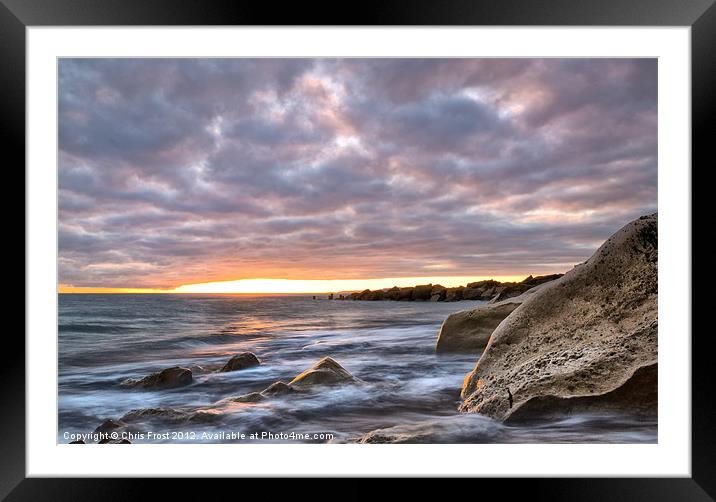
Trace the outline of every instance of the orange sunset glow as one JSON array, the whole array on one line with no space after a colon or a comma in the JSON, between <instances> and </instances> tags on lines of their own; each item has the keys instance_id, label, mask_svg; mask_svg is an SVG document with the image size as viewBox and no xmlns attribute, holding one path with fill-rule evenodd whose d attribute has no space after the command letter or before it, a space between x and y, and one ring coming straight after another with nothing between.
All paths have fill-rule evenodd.
<instances>
[{"instance_id":1,"label":"orange sunset glow","mask_svg":"<svg viewBox=\"0 0 716 502\"><path fill-rule=\"evenodd\" d=\"M276 279L247 279L231 281L222 281L183 285L173 289L109 288L76 287L61 285L59 289L59 293L105 293L128 294L138 293L159 294L274 294L327 293L342 291L356 291L366 289L376 290L393 287L408 287L420 284L440 284L446 287L457 287L471 282L489 279L493 279L502 282L514 282L521 281L526 276L518 276L420 277L338 280L298 280Z\"/></svg>"},{"instance_id":2,"label":"orange sunset glow","mask_svg":"<svg viewBox=\"0 0 716 502\"><path fill-rule=\"evenodd\" d=\"M452 287L484 279L518 281L529 275L561 274L588 257L622 222L656 210L656 61L627 59L564 60L548 59L69 59L59 62L59 293L173 293L284 294L350 291L432 283Z\"/></svg>"}]
</instances>

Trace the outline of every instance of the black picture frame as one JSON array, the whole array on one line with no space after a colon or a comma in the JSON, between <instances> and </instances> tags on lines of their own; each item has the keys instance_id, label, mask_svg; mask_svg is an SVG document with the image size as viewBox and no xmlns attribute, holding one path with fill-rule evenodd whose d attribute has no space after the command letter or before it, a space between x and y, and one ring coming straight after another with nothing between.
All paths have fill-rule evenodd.
<instances>
[{"instance_id":1,"label":"black picture frame","mask_svg":"<svg viewBox=\"0 0 716 502\"><path fill-rule=\"evenodd\" d=\"M434 1L402 0L365 1L348 8L337 3L285 3L193 0L0 0L0 119L5 133L0 137L8 164L16 173L25 162L25 29L31 26L194 25L457 25L691 26L692 116L692 174L713 166L710 149L716 124L716 6L712 0L505 0L498 2L467 0ZM497 484L500 491L526 489L531 498L557 500L716 500L716 421L712 403L716 400L711 370L710 329L692 335L692 478L481 480L472 487L481 493ZM0 366L2 386L0 404L0 498L10 501L31 500L131 500L145 498L160 483L165 498L172 492L187 495L195 484L182 480L161 481L114 479L42 479L25 477L25 345L18 328L5 333L7 355ZM373 488L361 483L351 483L350 497L366 498L374 496ZM295 499L302 486L309 487L308 494L315 496L318 486L294 480L287 486ZM442 496L464 497L464 482L442 489ZM219 488L237 489L235 483L227 480L201 489L204 497Z\"/></svg>"}]
</instances>

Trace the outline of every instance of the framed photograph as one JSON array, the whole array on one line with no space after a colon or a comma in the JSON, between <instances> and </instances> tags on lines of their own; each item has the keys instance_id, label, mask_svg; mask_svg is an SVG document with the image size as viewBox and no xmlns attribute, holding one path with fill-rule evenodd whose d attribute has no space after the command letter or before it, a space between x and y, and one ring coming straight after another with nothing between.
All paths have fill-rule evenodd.
<instances>
[{"instance_id":1,"label":"framed photograph","mask_svg":"<svg viewBox=\"0 0 716 502\"><path fill-rule=\"evenodd\" d=\"M13 500L141 497L143 486L124 477L441 477L522 478L526 488L558 499L713 500L716 493L708 335L692 332L692 165L705 162L714 115L716 6L711 2L509 2L499 7L475 2L368 3L348 19L311 5L278 9L221 2L198 4L4 0L0 10L3 115L10 125L6 148L26 167L25 340L13 334L15 357L2 368L4 378L1 497Z\"/></svg>"}]
</instances>

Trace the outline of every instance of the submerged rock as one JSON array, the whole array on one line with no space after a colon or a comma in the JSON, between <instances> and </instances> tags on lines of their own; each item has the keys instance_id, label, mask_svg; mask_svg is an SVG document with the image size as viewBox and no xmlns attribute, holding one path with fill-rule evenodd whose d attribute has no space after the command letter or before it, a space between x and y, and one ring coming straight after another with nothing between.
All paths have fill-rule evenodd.
<instances>
[{"instance_id":1,"label":"submerged rock","mask_svg":"<svg viewBox=\"0 0 716 502\"><path fill-rule=\"evenodd\" d=\"M150 388L165 389L181 387L191 384L193 380L192 372L190 369L177 366L159 371L139 379L133 378L123 381L120 385L126 388Z\"/></svg>"},{"instance_id":2,"label":"submerged rock","mask_svg":"<svg viewBox=\"0 0 716 502\"><path fill-rule=\"evenodd\" d=\"M96 444L133 444L127 439L118 439L108 438L104 438L97 442L99 443Z\"/></svg>"},{"instance_id":3,"label":"submerged rock","mask_svg":"<svg viewBox=\"0 0 716 502\"><path fill-rule=\"evenodd\" d=\"M111 419L107 419L94 430L94 433L109 433L125 427L127 425L120 419L119 421Z\"/></svg>"},{"instance_id":4,"label":"submerged rock","mask_svg":"<svg viewBox=\"0 0 716 502\"><path fill-rule=\"evenodd\" d=\"M304 390L319 385L326 385L344 383L358 382L359 381L337 362L329 357L325 357L309 369L296 376L288 385L295 390Z\"/></svg>"},{"instance_id":5,"label":"submerged rock","mask_svg":"<svg viewBox=\"0 0 716 502\"><path fill-rule=\"evenodd\" d=\"M233 402L246 403L254 403L262 401L267 398L261 393L259 392L253 392L249 393L228 399Z\"/></svg>"},{"instance_id":6,"label":"submerged rock","mask_svg":"<svg viewBox=\"0 0 716 502\"><path fill-rule=\"evenodd\" d=\"M272 384L267 388L261 392L262 395L267 396L271 396L282 395L294 392L294 389L285 383L281 381L277 381Z\"/></svg>"},{"instance_id":7,"label":"submerged rock","mask_svg":"<svg viewBox=\"0 0 716 502\"><path fill-rule=\"evenodd\" d=\"M111 419L107 419L94 430L94 434L101 434L102 438L97 444L103 444L109 442L112 433L119 432L126 430L128 424L121 419L117 420Z\"/></svg>"},{"instance_id":8,"label":"submerged rock","mask_svg":"<svg viewBox=\"0 0 716 502\"><path fill-rule=\"evenodd\" d=\"M633 221L614 234L585 262L536 292L498 325L474 370L466 377L462 392L462 411L480 413L499 420L528 420L566 415L584 409L594 411L617 411L640 415L657 416L657 299L658 221L656 213Z\"/></svg>"},{"instance_id":9,"label":"submerged rock","mask_svg":"<svg viewBox=\"0 0 716 502\"><path fill-rule=\"evenodd\" d=\"M436 431L434 427L419 425L401 425L388 428L374 430L362 436L357 442L363 444L384 444L441 443L440 436L441 431Z\"/></svg>"},{"instance_id":10,"label":"submerged rock","mask_svg":"<svg viewBox=\"0 0 716 502\"><path fill-rule=\"evenodd\" d=\"M221 401L228 401L244 403L255 403L260 402L268 398L300 392L308 391L318 386L362 382L352 375L333 359L329 357L325 357L318 362L312 367L296 376L289 384L279 381L275 382L265 389L259 392L253 392L235 397L227 398Z\"/></svg>"},{"instance_id":11,"label":"submerged rock","mask_svg":"<svg viewBox=\"0 0 716 502\"><path fill-rule=\"evenodd\" d=\"M141 424L152 423L162 425L198 424L213 423L220 419L221 415L215 411L201 410L181 410L170 408L144 408L131 410L116 420L108 419L95 429L94 433L103 433L104 437L98 444L129 444L128 440L113 439L111 434L128 431L142 432Z\"/></svg>"},{"instance_id":12,"label":"submerged rock","mask_svg":"<svg viewBox=\"0 0 716 502\"><path fill-rule=\"evenodd\" d=\"M499 302L481 305L473 309L456 312L448 316L441 326L436 345L436 353L456 352L471 353L480 353L486 346L492 333L499 324L528 298L543 286L537 286L516 297L509 298Z\"/></svg>"},{"instance_id":13,"label":"submerged rock","mask_svg":"<svg viewBox=\"0 0 716 502\"><path fill-rule=\"evenodd\" d=\"M296 390L287 384L281 381L277 381L272 384L261 392L253 392L229 399L234 402L249 403L254 403L262 401L270 397L278 396L296 392Z\"/></svg>"},{"instance_id":14,"label":"submerged rock","mask_svg":"<svg viewBox=\"0 0 716 502\"><path fill-rule=\"evenodd\" d=\"M178 410L170 408L144 408L131 410L123 415L119 420L124 423L142 421L149 419L160 419L169 422L179 422L184 421L189 417L190 413L185 411Z\"/></svg>"},{"instance_id":15,"label":"submerged rock","mask_svg":"<svg viewBox=\"0 0 716 502\"><path fill-rule=\"evenodd\" d=\"M157 421L165 423L202 423L214 421L218 418L218 414L203 410L189 411L170 408L145 408L131 410L118 419L120 423L127 424L138 422L153 421Z\"/></svg>"},{"instance_id":16,"label":"submerged rock","mask_svg":"<svg viewBox=\"0 0 716 502\"><path fill-rule=\"evenodd\" d=\"M250 352L245 352L232 356L230 359L218 372L229 372L236 371L257 366L261 364L256 355Z\"/></svg>"},{"instance_id":17,"label":"submerged rock","mask_svg":"<svg viewBox=\"0 0 716 502\"><path fill-rule=\"evenodd\" d=\"M478 443L497 442L503 439L504 429L503 425L484 417L463 414L462 416L452 417L443 417L439 420L431 420L408 424L403 424L371 431L358 438L355 442L362 443L385 444L408 444L415 443L422 444Z\"/></svg>"}]
</instances>

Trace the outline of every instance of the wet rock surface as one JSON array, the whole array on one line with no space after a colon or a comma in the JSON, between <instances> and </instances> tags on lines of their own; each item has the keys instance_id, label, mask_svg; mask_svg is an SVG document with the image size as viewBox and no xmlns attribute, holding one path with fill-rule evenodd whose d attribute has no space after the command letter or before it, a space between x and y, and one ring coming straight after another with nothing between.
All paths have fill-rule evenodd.
<instances>
[{"instance_id":1,"label":"wet rock surface","mask_svg":"<svg viewBox=\"0 0 716 502\"><path fill-rule=\"evenodd\" d=\"M182 387L190 384L194 381L191 369L176 366L153 373L142 378L131 378L123 381L120 385L125 388L167 389Z\"/></svg>"},{"instance_id":2,"label":"wet rock surface","mask_svg":"<svg viewBox=\"0 0 716 502\"><path fill-rule=\"evenodd\" d=\"M243 403L258 403L268 398L300 392L304 392L312 390L317 387L343 384L358 383L361 381L352 375L331 357L324 357L310 368L304 371L291 380L291 382L287 384L282 381L275 382L260 392L253 392L235 397L228 398L229 401Z\"/></svg>"},{"instance_id":3,"label":"wet rock surface","mask_svg":"<svg viewBox=\"0 0 716 502\"><path fill-rule=\"evenodd\" d=\"M329 357L325 357L309 369L296 376L288 385L290 388L297 390L305 390L318 385L326 385L342 383L355 383L359 381L337 362Z\"/></svg>"},{"instance_id":4,"label":"wet rock surface","mask_svg":"<svg viewBox=\"0 0 716 502\"><path fill-rule=\"evenodd\" d=\"M488 345L473 371L466 377L462 392L462 411L480 413L502 421L553 418L580 410L615 411L650 416L656 415L657 311L657 262L658 258L657 215L653 214L630 222L606 241L591 258L535 293L503 320L491 335Z\"/></svg>"},{"instance_id":5,"label":"wet rock surface","mask_svg":"<svg viewBox=\"0 0 716 502\"><path fill-rule=\"evenodd\" d=\"M99 443L96 444L133 444L127 439L118 439L108 438L104 438L97 442Z\"/></svg>"},{"instance_id":6,"label":"wet rock surface","mask_svg":"<svg viewBox=\"0 0 716 502\"><path fill-rule=\"evenodd\" d=\"M479 354L486 346L495 328L530 296L544 286L540 285L529 290L521 295L503 300L498 302L481 305L473 309L457 312L448 316L441 327L436 344L436 353L458 352Z\"/></svg>"},{"instance_id":7,"label":"wet rock surface","mask_svg":"<svg viewBox=\"0 0 716 502\"><path fill-rule=\"evenodd\" d=\"M260 361L256 355L251 352L245 352L232 356L230 359L218 372L231 372L258 366L260 365Z\"/></svg>"}]
</instances>

